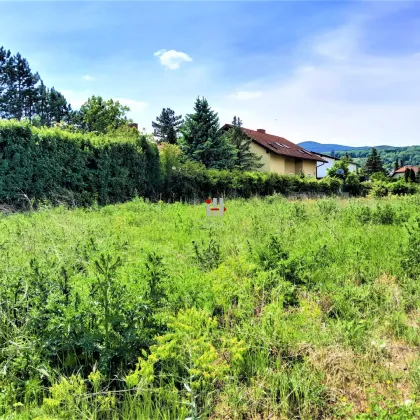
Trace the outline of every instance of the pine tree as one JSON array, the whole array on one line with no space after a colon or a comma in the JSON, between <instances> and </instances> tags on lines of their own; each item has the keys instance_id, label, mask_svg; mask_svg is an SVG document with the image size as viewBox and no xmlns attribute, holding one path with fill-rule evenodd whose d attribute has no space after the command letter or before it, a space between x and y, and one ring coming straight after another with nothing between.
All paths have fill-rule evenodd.
<instances>
[{"instance_id":1,"label":"pine tree","mask_svg":"<svg viewBox=\"0 0 420 420\"><path fill-rule=\"evenodd\" d=\"M40 125L50 125L54 122L58 122L67 119L71 111L71 107L62 94L53 88L50 90L45 86L38 73L33 74L28 63L18 52L14 57L2 47L0 47L0 118L15 118L19 120L25 118L35 123L34 117L36 117L36 123Z\"/></svg>"},{"instance_id":2,"label":"pine tree","mask_svg":"<svg viewBox=\"0 0 420 420\"><path fill-rule=\"evenodd\" d=\"M10 73L12 66L11 62L12 58L10 50L6 50L2 47L0 47L0 118L7 118L8 114L8 99L6 94L9 83Z\"/></svg>"},{"instance_id":3,"label":"pine tree","mask_svg":"<svg viewBox=\"0 0 420 420\"><path fill-rule=\"evenodd\" d=\"M6 50L2 47L0 47L0 96L6 87L7 79L7 68L11 55L10 50Z\"/></svg>"},{"instance_id":4,"label":"pine tree","mask_svg":"<svg viewBox=\"0 0 420 420\"><path fill-rule=\"evenodd\" d=\"M48 101L48 111L50 123L59 122L63 121L69 114L71 108L64 96L53 87L49 90Z\"/></svg>"},{"instance_id":5,"label":"pine tree","mask_svg":"<svg viewBox=\"0 0 420 420\"><path fill-rule=\"evenodd\" d=\"M227 141L233 146L235 155L234 158L234 168L236 169L248 171L254 170L262 167L264 165L258 162L263 158L251 152L250 147L252 142L251 138L244 133L242 129L242 120L238 117L234 116L232 123L233 126L226 134Z\"/></svg>"},{"instance_id":6,"label":"pine tree","mask_svg":"<svg viewBox=\"0 0 420 420\"><path fill-rule=\"evenodd\" d=\"M38 116L40 125L44 126L45 125L50 125L48 109L48 102L49 92L41 79L40 87L39 85L38 90L38 100L35 107L36 113Z\"/></svg>"},{"instance_id":7,"label":"pine tree","mask_svg":"<svg viewBox=\"0 0 420 420\"><path fill-rule=\"evenodd\" d=\"M399 162L398 158L397 158L394 164L394 172L396 171L400 168L399 163Z\"/></svg>"},{"instance_id":8,"label":"pine tree","mask_svg":"<svg viewBox=\"0 0 420 420\"><path fill-rule=\"evenodd\" d=\"M175 112L169 108L163 108L161 114L156 118L156 122L151 122L154 129L154 135L157 139L157 143L166 142L172 144L177 144L178 134L180 127L184 122L181 115L175 117Z\"/></svg>"},{"instance_id":9,"label":"pine tree","mask_svg":"<svg viewBox=\"0 0 420 420\"><path fill-rule=\"evenodd\" d=\"M367 159L365 166L365 173L369 176L370 176L375 173L384 173L385 175L385 171L383 167L382 161L380 157L377 152L376 148L372 148L371 152Z\"/></svg>"},{"instance_id":10,"label":"pine tree","mask_svg":"<svg viewBox=\"0 0 420 420\"><path fill-rule=\"evenodd\" d=\"M1 112L5 118L15 118L19 120L25 117L31 120L34 114L34 110L37 99L37 88L36 86L40 79L38 73L33 74L26 59L25 59L18 53L14 56L8 59L5 69L5 90L2 96L2 107Z\"/></svg>"},{"instance_id":11,"label":"pine tree","mask_svg":"<svg viewBox=\"0 0 420 420\"><path fill-rule=\"evenodd\" d=\"M186 120L182 130L183 137L180 141L182 149L186 156L192 160L203 163L208 168L223 169L232 167L234 155L234 150L219 130L219 119L217 113L211 109L206 99L197 98L194 107L194 113L186 116Z\"/></svg>"}]
</instances>

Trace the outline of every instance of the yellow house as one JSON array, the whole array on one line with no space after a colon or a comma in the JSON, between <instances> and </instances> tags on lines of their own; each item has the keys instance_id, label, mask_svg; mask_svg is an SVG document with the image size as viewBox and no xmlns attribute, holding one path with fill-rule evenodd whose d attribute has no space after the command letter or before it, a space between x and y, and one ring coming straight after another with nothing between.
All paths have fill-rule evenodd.
<instances>
[{"instance_id":1,"label":"yellow house","mask_svg":"<svg viewBox=\"0 0 420 420\"><path fill-rule=\"evenodd\" d=\"M286 175L297 175L302 173L306 176L317 178L317 162L327 162L323 158L308 151L284 138L266 133L264 129L251 130L244 128L240 128L252 141L250 149L255 154L262 157L260 163L264 164L259 170L265 172L273 172ZM229 124L225 124L221 129L227 130L233 126Z\"/></svg>"}]
</instances>

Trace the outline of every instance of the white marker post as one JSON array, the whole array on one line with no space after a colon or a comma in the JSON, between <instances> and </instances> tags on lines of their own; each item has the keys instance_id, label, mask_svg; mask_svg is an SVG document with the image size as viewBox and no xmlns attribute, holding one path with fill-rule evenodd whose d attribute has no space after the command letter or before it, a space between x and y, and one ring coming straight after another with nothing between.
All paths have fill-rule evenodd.
<instances>
[{"instance_id":1,"label":"white marker post","mask_svg":"<svg viewBox=\"0 0 420 420\"><path fill-rule=\"evenodd\" d=\"M217 202L218 202L217 198L213 198L212 200L208 199L207 201L206 199L206 215L209 216L223 216L226 209L224 206L224 202L223 198L219 198L219 207L217 207Z\"/></svg>"}]
</instances>

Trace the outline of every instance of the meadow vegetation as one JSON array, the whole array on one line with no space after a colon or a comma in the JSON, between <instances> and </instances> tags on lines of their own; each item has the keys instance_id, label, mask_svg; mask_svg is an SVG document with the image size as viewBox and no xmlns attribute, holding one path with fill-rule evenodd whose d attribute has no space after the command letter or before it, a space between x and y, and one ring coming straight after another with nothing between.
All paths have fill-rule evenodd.
<instances>
[{"instance_id":1,"label":"meadow vegetation","mask_svg":"<svg viewBox=\"0 0 420 420\"><path fill-rule=\"evenodd\" d=\"M411 419L420 417L420 195L384 198L291 200L277 195L261 198L227 200L225 217L205 217L204 204L152 203L139 198L125 204L71 209L41 205L37 211L0 216L0 417L7 419L288 419L292 418L309 419Z\"/></svg>"}]
</instances>

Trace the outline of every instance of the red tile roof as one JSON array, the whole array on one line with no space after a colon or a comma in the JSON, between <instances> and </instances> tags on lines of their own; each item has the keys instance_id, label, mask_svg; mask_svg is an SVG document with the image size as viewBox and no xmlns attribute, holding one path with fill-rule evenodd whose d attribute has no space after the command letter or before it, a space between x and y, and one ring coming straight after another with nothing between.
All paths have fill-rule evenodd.
<instances>
[{"instance_id":1,"label":"red tile roof","mask_svg":"<svg viewBox=\"0 0 420 420\"><path fill-rule=\"evenodd\" d=\"M395 173L393 174L398 173L405 173L405 170L408 169L413 169L416 174L419 171L420 167L418 166L411 166L407 165L409 166L404 166L399 169L393 172Z\"/></svg>"},{"instance_id":2,"label":"red tile roof","mask_svg":"<svg viewBox=\"0 0 420 420\"><path fill-rule=\"evenodd\" d=\"M280 155L307 160L313 160L323 162L327 162L323 158L308 151L286 139L281 137L265 133L265 130L260 129L256 130L247 129L242 127L242 131L255 142L270 152ZM222 128L222 130L226 130L234 126L230 124L225 124Z\"/></svg>"}]
</instances>

